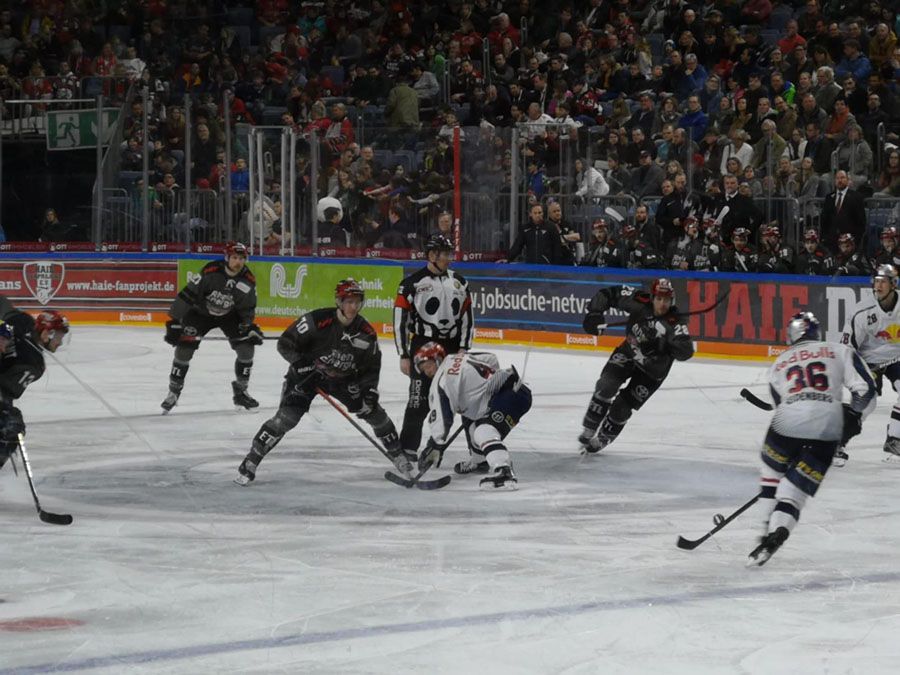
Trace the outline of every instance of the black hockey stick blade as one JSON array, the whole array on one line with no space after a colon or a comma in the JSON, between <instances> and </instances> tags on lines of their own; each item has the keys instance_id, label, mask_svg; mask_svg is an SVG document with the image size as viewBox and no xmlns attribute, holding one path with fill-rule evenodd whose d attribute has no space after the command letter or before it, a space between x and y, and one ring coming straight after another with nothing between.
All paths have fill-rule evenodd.
<instances>
[{"instance_id":1,"label":"black hockey stick blade","mask_svg":"<svg viewBox=\"0 0 900 675\"><path fill-rule=\"evenodd\" d=\"M676 542L677 547L684 550L692 550L696 548L726 526L757 502L759 495L756 495L727 517L718 522L714 528L698 539L692 540L686 538L680 535Z\"/></svg>"},{"instance_id":2,"label":"black hockey stick blade","mask_svg":"<svg viewBox=\"0 0 900 675\"><path fill-rule=\"evenodd\" d=\"M773 405L759 398L746 388L742 388L740 392L741 396L750 403L759 408L766 411L770 411L773 410Z\"/></svg>"},{"instance_id":3,"label":"black hockey stick blade","mask_svg":"<svg viewBox=\"0 0 900 675\"><path fill-rule=\"evenodd\" d=\"M46 523L51 524L64 526L72 524L73 520L73 516L69 514L58 514L42 510L38 512L40 520Z\"/></svg>"},{"instance_id":4,"label":"black hockey stick blade","mask_svg":"<svg viewBox=\"0 0 900 675\"><path fill-rule=\"evenodd\" d=\"M443 488L451 482L452 477L448 475L442 477L434 480L420 480L421 474L411 479L407 479L397 475L389 471L386 471L384 477L389 481L403 487L409 488L416 487L423 490L434 490Z\"/></svg>"}]
</instances>

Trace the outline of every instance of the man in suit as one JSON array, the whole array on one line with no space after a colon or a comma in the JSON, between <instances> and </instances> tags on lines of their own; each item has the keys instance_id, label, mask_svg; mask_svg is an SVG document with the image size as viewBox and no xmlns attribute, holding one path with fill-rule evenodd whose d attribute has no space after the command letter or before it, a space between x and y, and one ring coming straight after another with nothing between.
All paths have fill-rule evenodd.
<instances>
[{"instance_id":1,"label":"man in suit","mask_svg":"<svg viewBox=\"0 0 900 675\"><path fill-rule=\"evenodd\" d=\"M753 234L762 221L762 215L753 202L752 198L740 194L738 188L738 177L728 173L723 179L723 194L720 199L719 208L715 217L716 221L720 223L723 241L731 241L733 231L737 228L744 228Z\"/></svg>"},{"instance_id":2,"label":"man in suit","mask_svg":"<svg viewBox=\"0 0 900 675\"><path fill-rule=\"evenodd\" d=\"M849 176L846 171L840 170L835 175L835 190L825 198L822 213L822 228L823 238L832 246L836 246L837 240L840 235L846 233L852 234L855 240L860 243L859 250L865 250L866 216L863 196L851 188Z\"/></svg>"}]
</instances>

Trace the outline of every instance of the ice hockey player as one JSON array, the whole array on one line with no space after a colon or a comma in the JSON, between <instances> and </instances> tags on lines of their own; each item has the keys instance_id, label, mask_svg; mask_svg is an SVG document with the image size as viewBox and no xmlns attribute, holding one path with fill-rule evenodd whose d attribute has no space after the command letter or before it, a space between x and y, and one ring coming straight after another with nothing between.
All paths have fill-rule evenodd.
<instances>
[{"instance_id":1,"label":"ice hockey player","mask_svg":"<svg viewBox=\"0 0 900 675\"><path fill-rule=\"evenodd\" d=\"M717 271L720 269L723 250L723 246L721 241L718 222L712 218L707 218L703 224L703 238L699 253L694 257L693 264L693 269L697 271Z\"/></svg>"},{"instance_id":2,"label":"ice hockey player","mask_svg":"<svg viewBox=\"0 0 900 675\"><path fill-rule=\"evenodd\" d=\"M246 485L253 481L260 462L299 421L308 410L319 388L344 404L349 411L370 425L400 472L409 477L413 465L402 455L395 426L379 403L378 387L382 357L375 330L360 313L364 300L364 291L354 279L344 279L335 288L335 307L318 309L304 315L292 323L283 333L277 343L278 352L290 365L285 377L279 407L274 416L264 423L253 438L251 448L238 470L237 484Z\"/></svg>"},{"instance_id":3,"label":"ice hockey player","mask_svg":"<svg viewBox=\"0 0 900 675\"><path fill-rule=\"evenodd\" d=\"M586 454L599 452L617 437L635 410L640 409L666 378L674 360L685 361L693 356L693 346L687 327L674 304L674 288L667 278L659 278L653 282L650 292L636 290L629 286L612 286L599 290L591 300L583 325L586 332L598 336L606 326L605 313L612 307L627 312L626 339L614 350L602 371L583 421L583 430L577 439Z\"/></svg>"},{"instance_id":4,"label":"ice hockey player","mask_svg":"<svg viewBox=\"0 0 900 675\"><path fill-rule=\"evenodd\" d=\"M761 451L759 510L763 527L758 546L749 554L748 565L763 565L785 541L797 523L806 500L815 495L831 464L836 449L850 437L859 433L863 419L874 407L876 391L872 376L858 354L846 345L828 343L822 340L819 323L811 312L801 312L794 315L787 326L787 350L779 356L769 370L769 384L775 408ZM845 387L852 393L852 402L842 405L842 394Z\"/></svg>"},{"instance_id":5,"label":"ice hockey player","mask_svg":"<svg viewBox=\"0 0 900 675\"><path fill-rule=\"evenodd\" d=\"M884 228L880 235L880 239L881 245L877 251L872 261L874 267L884 264L891 264L897 267L900 265L900 251L897 247L898 243L898 230L896 226L891 225Z\"/></svg>"},{"instance_id":6,"label":"ice hockey player","mask_svg":"<svg viewBox=\"0 0 900 675\"><path fill-rule=\"evenodd\" d=\"M842 342L856 350L867 365L876 376L882 376L890 382L895 391L900 392L900 337L897 333L900 322L900 303L898 299L898 271L892 264L879 265L872 278L874 300L852 316L844 330ZM900 395L897 400L894 404L887 429L887 437L883 447L886 462L900 462ZM844 442L834 463L840 467L848 459Z\"/></svg>"},{"instance_id":7,"label":"ice hockey player","mask_svg":"<svg viewBox=\"0 0 900 675\"><path fill-rule=\"evenodd\" d=\"M514 367L501 369L497 357L490 352L472 352L447 355L443 347L436 342L429 342L418 349L414 358L414 367L426 377L433 378L429 395L431 437L419 460L419 471L440 465L455 413L461 415L470 447L470 459L459 463L455 469L458 474L490 472L479 481L482 490L517 490L517 479L513 471L509 452L503 441L512 429L531 408L532 394L528 386L521 381Z\"/></svg>"},{"instance_id":8,"label":"ice hockey player","mask_svg":"<svg viewBox=\"0 0 900 675\"><path fill-rule=\"evenodd\" d=\"M731 245L724 248L721 271L742 272L755 272L757 263L757 252L748 244L750 232L746 227L736 227L732 233L732 241Z\"/></svg>"},{"instance_id":9,"label":"ice hockey player","mask_svg":"<svg viewBox=\"0 0 900 675\"><path fill-rule=\"evenodd\" d=\"M441 235L432 235L426 243L425 250L427 258L426 266L403 280L400 284L395 302L393 324L395 345L399 355L401 372L410 377L408 398L400 438L402 450L410 461L415 462L422 435L423 426L428 413L428 396L431 380L413 367L412 358L422 345L432 341L441 345L448 354L470 350L474 334L474 324L471 298L466 280L449 268L454 248L450 240Z\"/></svg>"},{"instance_id":10,"label":"ice hockey player","mask_svg":"<svg viewBox=\"0 0 900 675\"><path fill-rule=\"evenodd\" d=\"M662 255L658 252L647 242L641 239L639 229L633 224L627 223L622 226L620 238L613 254L613 266L630 269L660 268L664 263Z\"/></svg>"},{"instance_id":11,"label":"ice hockey player","mask_svg":"<svg viewBox=\"0 0 900 675\"><path fill-rule=\"evenodd\" d=\"M796 258L795 273L810 275L831 275L834 264L832 255L820 242L820 237L817 230L810 228L804 232L803 245Z\"/></svg>"},{"instance_id":12,"label":"ice hockey player","mask_svg":"<svg viewBox=\"0 0 900 675\"><path fill-rule=\"evenodd\" d=\"M757 272L784 274L789 274L793 273L795 254L791 246L782 242L780 231L776 225L769 225L762 230L762 242L757 255Z\"/></svg>"},{"instance_id":13,"label":"ice hockey player","mask_svg":"<svg viewBox=\"0 0 900 675\"><path fill-rule=\"evenodd\" d=\"M228 337L230 345L237 355L234 366L235 379L232 383L233 402L236 407L251 410L257 408L259 404L247 391L256 346L263 344L263 333L255 323L256 293L255 277L246 265L248 254L245 244L232 242L226 245L224 259L213 261L205 265L197 278L191 280L178 294L169 311L170 319L166 324L165 341L176 348L169 378L169 391L161 406L165 415L178 403L192 357L206 334L217 326Z\"/></svg>"},{"instance_id":14,"label":"ice hockey player","mask_svg":"<svg viewBox=\"0 0 900 675\"><path fill-rule=\"evenodd\" d=\"M838 238L838 252L835 256L835 274L847 276L866 276L872 273L872 269L868 260L863 253L857 250L854 236L850 233L843 233Z\"/></svg>"},{"instance_id":15,"label":"ice hockey player","mask_svg":"<svg viewBox=\"0 0 900 675\"><path fill-rule=\"evenodd\" d=\"M699 226L696 218L690 215L684 219L684 232L683 236L670 242L666 254L667 268L675 270L694 270L694 259L701 253L702 243L699 239Z\"/></svg>"},{"instance_id":16,"label":"ice hockey player","mask_svg":"<svg viewBox=\"0 0 900 675\"><path fill-rule=\"evenodd\" d=\"M607 267L616 265L614 256L617 246L617 242L609 236L609 227L607 221L602 218L597 218L592 225L592 235L590 243L590 249L587 255L581 260L580 265L585 266Z\"/></svg>"},{"instance_id":17,"label":"ice hockey player","mask_svg":"<svg viewBox=\"0 0 900 675\"><path fill-rule=\"evenodd\" d=\"M13 308L8 302L3 302L4 319L0 320L0 469L18 448L18 434L25 434L25 424L20 410L13 403L24 394L28 386L42 377L45 370L43 351L56 352L69 334L69 323L61 313L51 310L42 311L36 318Z\"/></svg>"}]
</instances>

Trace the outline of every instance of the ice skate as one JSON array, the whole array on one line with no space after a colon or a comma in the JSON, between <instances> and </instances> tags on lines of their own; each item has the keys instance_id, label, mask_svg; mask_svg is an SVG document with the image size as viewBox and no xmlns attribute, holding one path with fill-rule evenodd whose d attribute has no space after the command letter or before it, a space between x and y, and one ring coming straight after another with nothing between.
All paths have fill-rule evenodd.
<instances>
[{"instance_id":1,"label":"ice skate","mask_svg":"<svg viewBox=\"0 0 900 675\"><path fill-rule=\"evenodd\" d=\"M900 438L888 436L883 447L883 451L886 453L883 459L884 462L889 463L900 464Z\"/></svg>"},{"instance_id":2,"label":"ice skate","mask_svg":"<svg viewBox=\"0 0 900 675\"><path fill-rule=\"evenodd\" d=\"M593 455L598 453L611 443L613 439L601 433L588 439L583 432L578 438L578 441L581 445L581 453L586 456L589 455Z\"/></svg>"},{"instance_id":3,"label":"ice skate","mask_svg":"<svg viewBox=\"0 0 900 675\"><path fill-rule=\"evenodd\" d=\"M253 410L259 407L259 402L248 394L247 391L246 385L242 385L235 381L232 382L233 394L233 402L236 408L240 409Z\"/></svg>"},{"instance_id":4,"label":"ice skate","mask_svg":"<svg viewBox=\"0 0 900 675\"><path fill-rule=\"evenodd\" d=\"M761 566L765 564L787 539L790 533L788 529L784 527L778 527L774 532L770 533L763 537L759 544L749 555L747 566Z\"/></svg>"},{"instance_id":5,"label":"ice skate","mask_svg":"<svg viewBox=\"0 0 900 675\"><path fill-rule=\"evenodd\" d=\"M252 464L249 460L245 458L238 467L238 476L234 479L234 483L241 486L248 486L255 478L255 474L256 466Z\"/></svg>"},{"instance_id":6,"label":"ice skate","mask_svg":"<svg viewBox=\"0 0 900 675\"><path fill-rule=\"evenodd\" d=\"M832 466L839 467L845 466L849 458L844 446L841 446L835 451L832 462Z\"/></svg>"},{"instance_id":7,"label":"ice skate","mask_svg":"<svg viewBox=\"0 0 900 675\"><path fill-rule=\"evenodd\" d=\"M517 490L517 480L510 466L500 466L495 469L493 473L481 479L479 485L480 489L489 491L494 490L501 490L512 491Z\"/></svg>"},{"instance_id":8,"label":"ice skate","mask_svg":"<svg viewBox=\"0 0 900 675\"><path fill-rule=\"evenodd\" d=\"M162 414L165 415L169 413L177 404L180 394L180 392L170 390L161 405L162 410L163 410Z\"/></svg>"},{"instance_id":9,"label":"ice skate","mask_svg":"<svg viewBox=\"0 0 900 675\"><path fill-rule=\"evenodd\" d=\"M460 475L464 475L472 473L483 474L489 472L489 465L482 457L479 461L474 454L470 459L458 462L454 467L454 472Z\"/></svg>"}]
</instances>

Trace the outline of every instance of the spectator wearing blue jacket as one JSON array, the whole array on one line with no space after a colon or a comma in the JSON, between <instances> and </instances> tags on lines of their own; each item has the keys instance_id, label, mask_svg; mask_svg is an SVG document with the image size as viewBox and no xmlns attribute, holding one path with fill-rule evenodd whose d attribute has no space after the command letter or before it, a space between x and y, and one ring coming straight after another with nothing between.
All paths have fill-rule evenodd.
<instances>
[{"instance_id":1,"label":"spectator wearing blue jacket","mask_svg":"<svg viewBox=\"0 0 900 675\"><path fill-rule=\"evenodd\" d=\"M688 112L680 118L678 126L689 132L691 140L698 142L703 139L708 125L708 116L702 109L698 95L695 94L688 97L687 102L688 108Z\"/></svg>"},{"instance_id":2,"label":"spectator wearing blue jacket","mask_svg":"<svg viewBox=\"0 0 900 675\"><path fill-rule=\"evenodd\" d=\"M698 93L703 89L708 76L705 68L699 64L695 54L689 53L684 58L685 65L680 77L676 80L675 93L679 101L682 101L692 94Z\"/></svg>"},{"instance_id":3,"label":"spectator wearing blue jacket","mask_svg":"<svg viewBox=\"0 0 900 675\"><path fill-rule=\"evenodd\" d=\"M249 192L249 172L246 159L238 158L233 165L231 172L231 188L232 192Z\"/></svg>"},{"instance_id":4,"label":"spectator wearing blue jacket","mask_svg":"<svg viewBox=\"0 0 900 675\"><path fill-rule=\"evenodd\" d=\"M843 50L845 57L835 67L835 75L841 81L846 75L852 75L858 83L866 80L872 71L872 65L868 58L861 53L859 42L854 39L849 39L844 44Z\"/></svg>"}]
</instances>

